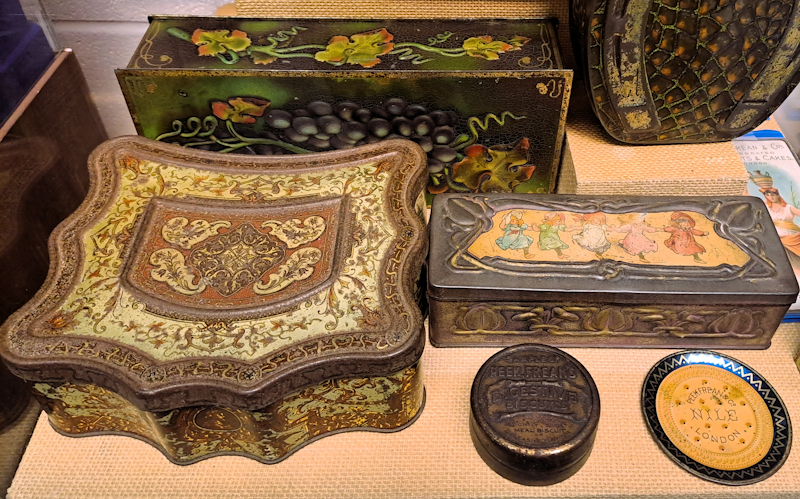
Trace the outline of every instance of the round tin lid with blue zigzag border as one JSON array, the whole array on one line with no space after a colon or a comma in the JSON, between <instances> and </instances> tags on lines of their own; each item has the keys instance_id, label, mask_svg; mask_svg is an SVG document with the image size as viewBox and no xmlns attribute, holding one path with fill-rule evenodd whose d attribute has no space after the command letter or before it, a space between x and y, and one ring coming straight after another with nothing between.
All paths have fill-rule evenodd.
<instances>
[{"instance_id":1,"label":"round tin lid with blue zigzag border","mask_svg":"<svg viewBox=\"0 0 800 499\"><path fill-rule=\"evenodd\" d=\"M646 378L642 392L643 411L649 429L661 448L677 463L686 470L706 480L729 485L746 485L766 479L780 468L788 456L791 444L791 424L783 402L770 384L760 375L748 366L728 356L716 352L697 350L674 353L660 360L651 370Z\"/></svg>"}]
</instances>

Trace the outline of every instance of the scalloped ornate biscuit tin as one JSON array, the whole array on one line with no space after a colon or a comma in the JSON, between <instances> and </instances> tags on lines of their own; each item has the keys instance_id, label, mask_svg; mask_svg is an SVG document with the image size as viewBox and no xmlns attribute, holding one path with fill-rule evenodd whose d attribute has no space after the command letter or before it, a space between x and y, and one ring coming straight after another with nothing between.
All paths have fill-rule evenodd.
<instances>
[{"instance_id":1,"label":"scalloped ornate biscuit tin","mask_svg":"<svg viewBox=\"0 0 800 499\"><path fill-rule=\"evenodd\" d=\"M495 192L553 192L559 166L573 71L562 68L553 19L440 20L422 19L365 20L327 19L269 19L152 16L149 28L127 67L116 72L139 135L161 141L227 153L275 155L339 150L396 137L414 139L427 153L429 174L428 195L449 191Z\"/></svg>"},{"instance_id":2,"label":"scalloped ornate biscuit tin","mask_svg":"<svg viewBox=\"0 0 800 499\"><path fill-rule=\"evenodd\" d=\"M428 241L420 214L425 174L423 151L409 141L390 141L344 152L274 158L246 158L194 151L135 137L112 140L97 148L90 162L92 181L90 194L80 209L54 231L50 241L51 270L40 292L1 327L0 354L15 374L29 381L56 429L65 434L115 433L135 436L156 445L172 462L187 463L219 454L242 454L271 464L316 437L349 429L398 430L413 421L421 409L424 396L418 361L424 345L424 329L415 291Z\"/></svg>"},{"instance_id":3,"label":"scalloped ornate biscuit tin","mask_svg":"<svg viewBox=\"0 0 800 499\"><path fill-rule=\"evenodd\" d=\"M446 195L436 197L431 215L428 293L430 310L430 340L436 346L485 346L532 342L563 346L699 347L767 348L785 313L798 294L798 285L763 202L752 197L638 197L526 196L510 194Z\"/></svg>"}]
</instances>

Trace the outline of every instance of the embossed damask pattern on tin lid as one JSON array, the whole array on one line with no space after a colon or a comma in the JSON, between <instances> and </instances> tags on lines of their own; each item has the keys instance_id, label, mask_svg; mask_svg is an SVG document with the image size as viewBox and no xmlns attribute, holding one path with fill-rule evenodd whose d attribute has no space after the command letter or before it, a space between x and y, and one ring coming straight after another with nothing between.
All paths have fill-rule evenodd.
<instances>
[{"instance_id":1,"label":"embossed damask pattern on tin lid","mask_svg":"<svg viewBox=\"0 0 800 499\"><path fill-rule=\"evenodd\" d=\"M244 208L234 205L206 206L201 203L159 199L154 200L148 205L123 272L123 286L151 309L168 316L202 318L206 323L227 322L232 318L255 318L276 312L276 308L292 308L285 300L311 295L329 285L339 272L344 254L349 250L350 240L345 237L349 196L272 207L260 205Z\"/></svg>"},{"instance_id":2,"label":"embossed damask pattern on tin lid","mask_svg":"<svg viewBox=\"0 0 800 499\"><path fill-rule=\"evenodd\" d=\"M424 343L422 317L413 295L427 242L417 203L424 183L424 153L410 141L391 141L350 151L279 158L236 158L166 146L142 138L120 138L100 146L91 159L92 189L87 201L51 236L51 273L37 296L3 325L0 352L16 375L33 381L90 381L124 396L141 408L153 411L198 404L217 404L248 409L257 409L301 387L342 376L386 374L411 365L418 359Z\"/></svg>"}]
</instances>

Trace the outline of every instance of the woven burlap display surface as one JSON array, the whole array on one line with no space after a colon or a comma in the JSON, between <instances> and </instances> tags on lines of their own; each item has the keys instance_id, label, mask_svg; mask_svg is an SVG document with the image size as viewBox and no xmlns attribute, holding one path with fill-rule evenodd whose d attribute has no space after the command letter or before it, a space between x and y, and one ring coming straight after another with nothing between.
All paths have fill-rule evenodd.
<instances>
[{"instance_id":1,"label":"woven burlap display surface","mask_svg":"<svg viewBox=\"0 0 800 499\"><path fill-rule=\"evenodd\" d=\"M0 497L5 497L5 492L11 484L19 463L37 420L41 410L38 403L31 399L28 405L15 421L11 423L0 431Z\"/></svg>"},{"instance_id":2,"label":"woven burlap display surface","mask_svg":"<svg viewBox=\"0 0 800 499\"><path fill-rule=\"evenodd\" d=\"M623 144L610 137L593 114L582 82L577 82L571 99L566 132L571 152L570 161L563 161L558 193L601 195L605 194L656 195L740 195L745 192L748 175L743 163L731 142L723 142L704 144L684 144L644 146Z\"/></svg>"},{"instance_id":3,"label":"woven burlap display surface","mask_svg":"<svg viewBox=\"0 0 800 499\"><path fill-rule=\"evenodd\" d=\"M760 483L738 487L719 485L699 479L677 466L659 448L646 428L640 405L641 388L648 370L671 350L567 349L594 377L601 399L601 416L594 448L585 466L569 480L547 487L526 487L503 479L486 466L473 448L468 431L469 396L472 380L480 367L498 348L438 349L428 346L422 358L428 402L419 420L404 431L388 434L357 432L329 436L307 446L277 465L264 465L243 457L217 457L188 466L171 465L156 448L132 438L113 436L70 438L54 432L43 414L39 421L8 495L12 499L78 498L308 498L487 498L542 497L578 498L619 497L787 498L800 496L800 373L792 360L800 345L800 325L782 325L769 349L761 351L724 351L759 371L778 391L795 421L794 446L786 463L775 475Z\"/></svg>"},{"instance_id":4,"label":"woven burlap display surface","mask_svg":"<svg viewBox=\"0 0 800 499\"><path fill-rule=\"evenodd\" d=\"M577 191L577 184L576 173L568 138L565 139L560 168L556 185L556 194L575 194Z\"/></svg>"},{"instance_id":5,"label":"woven burlap display surface","mask_svg":"<svg viewBox=\"0 0 800 499\"><path fill-rule=\"evenodd\" d=\"M528 0L329 0L322 2L318 0L235 0L237 16L281 18L311 18L315 17L384 19L401 18L452 18L452 19L553 17L559 19L558 36L564 67L575 68L575 61L569 38L569 0L543 0L535 2Z\"/></svg>"}]
</instances>

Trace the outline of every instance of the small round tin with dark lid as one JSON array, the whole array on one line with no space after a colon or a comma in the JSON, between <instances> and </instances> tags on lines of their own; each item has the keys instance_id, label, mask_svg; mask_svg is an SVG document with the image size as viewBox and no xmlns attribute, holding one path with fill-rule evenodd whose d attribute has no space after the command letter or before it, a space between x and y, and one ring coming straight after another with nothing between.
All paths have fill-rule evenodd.
<instances>
[{"instance_id":1,"label":"small round tin with dark lid","mask_svg":"<svg viewBox=\"0 0 800 499\"><path fill-rule=\"evenodd\" d=\"M528 344L510 347L499 352L484 363L473 383L471 394L470 435L480 456L495 472L512 481L527 485L549 485L565 480L578 471L589 457L594 441L600 414L600 400L594 381L586 369L573 357L558 349L541 345Z\"/></svg>"}]
</instances>

